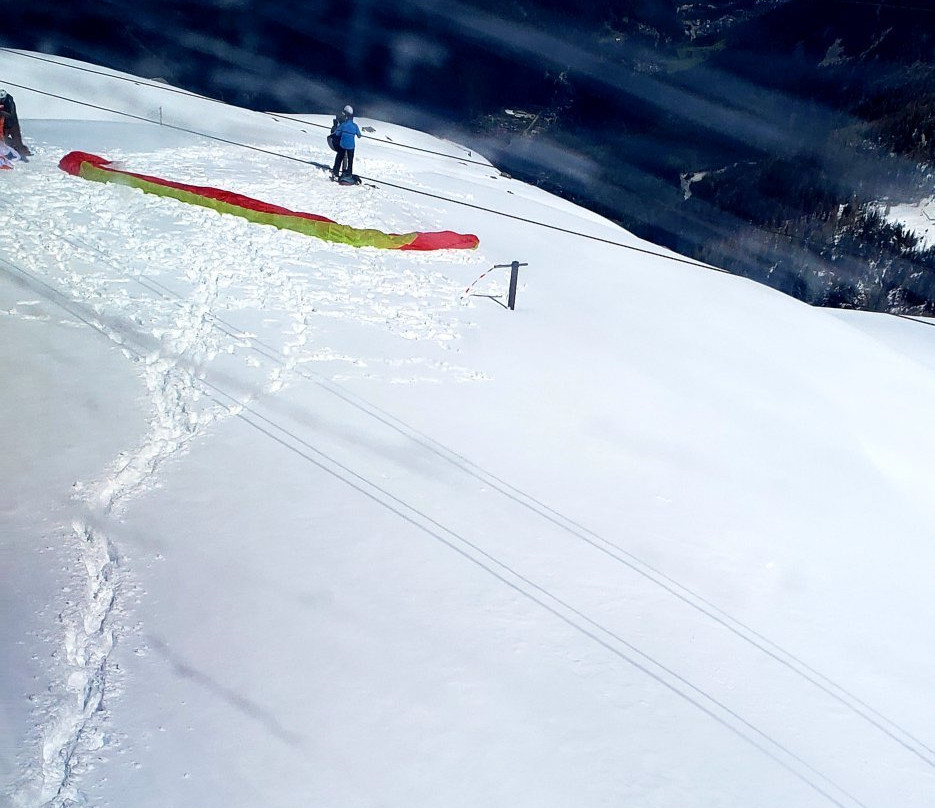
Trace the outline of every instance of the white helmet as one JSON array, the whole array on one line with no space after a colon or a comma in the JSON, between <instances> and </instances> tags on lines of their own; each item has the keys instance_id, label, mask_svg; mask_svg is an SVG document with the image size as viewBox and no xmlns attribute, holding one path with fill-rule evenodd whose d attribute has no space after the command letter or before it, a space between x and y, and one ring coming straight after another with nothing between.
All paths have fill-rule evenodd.
<instances>
[{"instance_id":1,"label":"white helmet","mask_svg":"<svg viewBox=\"0 0 935 808\"><path fill-rule=\"evenodd\" d=\"M350 105L346 105L343 110L344 113L348 115L353 115L354 113L353 107Z\"/></svg>"}]
</instances>

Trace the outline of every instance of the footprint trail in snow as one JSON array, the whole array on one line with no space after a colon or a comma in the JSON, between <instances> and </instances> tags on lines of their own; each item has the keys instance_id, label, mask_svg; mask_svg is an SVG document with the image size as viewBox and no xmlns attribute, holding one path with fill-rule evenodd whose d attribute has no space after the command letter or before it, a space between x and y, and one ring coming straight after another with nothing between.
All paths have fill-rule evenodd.
<instances>
[{"instance_id":1,"label":"footprint trail in snow","mask_svg":"<svg viewBox=\"0 0 935 808\"><path fill-rule=\"evenodd\" d=\"M132 574L122 566L113 518L137 496L159 483L160 467L189 451L193 441L237 409L216 401L200 382L210 370L220 379L236 380L237 388L225 390L242 403L280 390L305 363L320 363L335 379L366 375L392 382L465 382L484 378L447 360L462 323L456 315L463 277L451 278L437 268L461 264L469 275L481 260L477 256L395 255L332 245L123 188L101 189L63 175L41 154L18 178L17 228L3 228L0 243L18 258L18 269L70 298L134 362L145 386L149 415L147 432L138 445L122 454L97 480L75 483L77 512L69 531L83 589L60 613L62 639L55 692L37 700L39 733L13 797L18 805L61 808L81 802L80 777L108 747L106 698L119 692L119 673L109 661L114 644L133 631L124 599L133 588ZM135 166L181 176L193 173L193 166L222 166L233 158L225 149L214 146L185 152L132 155ZM284 198L296 197L301 208L316 178L300 177L262 158L254 158L258 186L239 189L246 194L262 192L269 183ZM370 328L388 331L406 342L425 342L425 357L413 357L411 346L394 358L362 354ZM373 198L338 196L333 214L367 227L377 212ZM27 300L3 316L35 317ZM13 216L11 205L0 205L0 216ZM151 348L135 350L131 344L148 341ZM335 190L322 183L332 198Z\"/></svg>"}]
</instances>

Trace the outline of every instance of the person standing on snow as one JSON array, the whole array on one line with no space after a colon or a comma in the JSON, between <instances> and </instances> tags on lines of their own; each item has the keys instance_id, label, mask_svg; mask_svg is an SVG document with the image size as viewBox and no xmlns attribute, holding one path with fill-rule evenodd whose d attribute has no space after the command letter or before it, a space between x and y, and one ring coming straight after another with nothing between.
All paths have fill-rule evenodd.
<instances>
[{"instance_id":1,"label":"person standing on snow","mask_svg":"<svg viewBox=\"0 0 935 808\"><path fill-rule=\"evenodd\" d=\"M336 156L331 174L336 179L343 175L352 175L355 146L355 138L362 136L361 130L354 120L354 109L348 104L343 111L345 118L338 126L334 133L337 144Z\"/></svg>"},{"instance_id":2,"label":"person standing on snow","mask_svg":"<svg viewBox=\"0 0 935 808\"><path fill-rule=\"evenodd\" d=\"M3 89L0 89L0 116L3 120L3 139L6 144L16 150L22 158L32 154L31 150L23 143L20 126L13 97Z\"/></svg>"}]
</instances>

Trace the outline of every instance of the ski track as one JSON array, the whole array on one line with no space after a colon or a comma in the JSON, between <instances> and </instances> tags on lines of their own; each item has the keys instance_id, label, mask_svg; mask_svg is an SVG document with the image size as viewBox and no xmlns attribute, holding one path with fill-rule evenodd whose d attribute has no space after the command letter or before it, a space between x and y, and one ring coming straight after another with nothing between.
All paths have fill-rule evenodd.
<instances>
[{"instance_id":1,"label":"ski track","mask_svg":"<svg viewBox=\"0 0 935 808\"><path fill-rule=\"evenodd\" d=\"M134 362L142 378L150 412L147 432L137 447L120 454L98 480L75 483L75 515L64 535L74 554L76 581L59 616L61 640L54 656L53 692L35 698L37 732L12 792L14 804L28 808L65 808L85 802L79 787L81 777L114 746L115 730L109 726L106 699L120 693L119 671L110 659L115 643L135 632L125 601L135 585L110 534L109 518L159 482L160 467L186 452L194 440L239 409L220 404L202 390L198 380L213 361L232 357L239 360L238 379L251 376L256 386L235 392L242 405L258 395L278 392L304 362L325 362L350 369L334 373L335 379L368 373L394 383L475 381L484 375L440 360L363 357L309 338L319 318L385 329L409 341L426 341L447 350L458 337L461 319L448 314L461 306L458 293L464 283L424 265L453 264L478 265L477 256L396 255L329 244L116 186L100 187L59 173L54 156L39 150L27 170L15 172L17 228L3 228L0 242L21 268L59 290L99 318L96 324ZM318 210L343 223L391 228L396 223L377 222L369 189L336 196L330 183L262 156L212 146L175 153L108 156L137 171L185 178L194 183L222 185L231 164L243 173L245 160L257 169L257 184L238 191L299 209ZM244 313L264 313L262 342L276 350L253 351L257 333L224 325ZM37 300L22 300L1 316L47 319ZM400 222L422 221L428 213L400 203ZM171 239L147 228L147 220L173 220ZM144 353L127 346L142 333L159 347ZM13 206L0 203L0 215L10 215ZM323 196L333 209L321 210ZM219 246L218 228L226 234Z\"/></svg>"}]
</instances>

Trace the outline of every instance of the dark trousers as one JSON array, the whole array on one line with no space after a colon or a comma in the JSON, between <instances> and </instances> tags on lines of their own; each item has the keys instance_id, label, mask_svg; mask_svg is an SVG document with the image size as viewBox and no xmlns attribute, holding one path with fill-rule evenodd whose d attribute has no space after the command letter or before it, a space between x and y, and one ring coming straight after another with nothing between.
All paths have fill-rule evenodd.
<instances>
[{"instance_id":1,"label":"dark trousers","mask_svg":"<svg viewBox=\"0 0 935 808\"><path fill-rule=\"evenodd\" d=\"M337 150L332 172L333 174L346 173L350 174L353 173L354 149L345 149L339 146Z\"/></svg>"},{"instance_id":2,"label":"dark trousers","mask_svg":"<svg viewBox=\"0 0 935 808\"><path fill-rule=\"evenodd\" d=\"M15 149L22 155L28 155L32 153L23 142L19 122L17 117L7 118L4 128L4 139L6 143Z\"/></svg>"}]
</instances>

